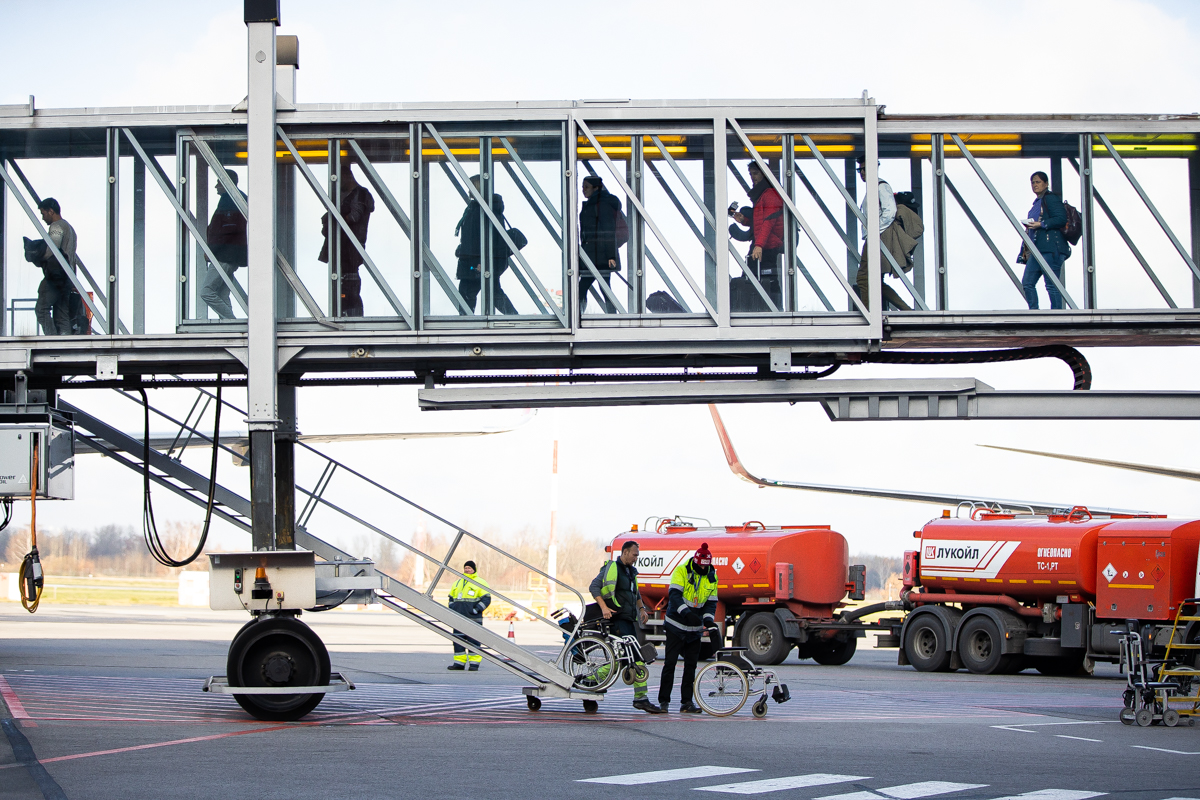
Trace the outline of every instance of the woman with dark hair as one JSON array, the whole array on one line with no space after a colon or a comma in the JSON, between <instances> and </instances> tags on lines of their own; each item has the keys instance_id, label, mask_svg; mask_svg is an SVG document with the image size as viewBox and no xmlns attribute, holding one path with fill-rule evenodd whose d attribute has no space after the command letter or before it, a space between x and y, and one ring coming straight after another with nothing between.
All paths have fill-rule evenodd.
<instances>
[{"instance_id":1,"label":"woman with dark hair","mask_svg":"<svg viewBox=\"0 0 1200 800\"><path fill-rule=\"evenodd\" d=\"M1037 249L1057 278L1062 281L1064 260L1072 253L1062 230L1067 223L1067 215L1061 199L1049 189L1049 180L1045 172L1038 171L1031 175L1031 188L1036 197L1029 213L1026 228ZM1036 257L1023 247L1018 263L1025 263L1022 285L1029 309L1036 310L1039 306L1036 286L1039 279L1044 278L1051 309L1063 309L1063 299L1057 287L1044 273Z\"/></svg>"},{"instance_id":2,"label":"woman with dark hair","mask_svg":"<svg viewBox=\"0 0 1200 800\"><path fill-rule=\"evenodd\" d=\"M592 262L604 283L609 283L613 271L620 269L618 226L623 220L620 200L606 189L601 178L590 175L583 178L582 191L585 198L580 214L580 238L582 250ZM580 313L586 310L589 290L595 281L595 275L581 262L579 272ZM600 292L605 313L615 313L616 309L606 295Z\"/></svg>"}]
</instances>

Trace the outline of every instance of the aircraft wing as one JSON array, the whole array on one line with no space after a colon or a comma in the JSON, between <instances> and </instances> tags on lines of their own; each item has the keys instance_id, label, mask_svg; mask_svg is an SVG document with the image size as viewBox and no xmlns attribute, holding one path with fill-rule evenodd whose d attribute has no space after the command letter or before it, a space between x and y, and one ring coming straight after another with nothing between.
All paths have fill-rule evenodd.
<instances>
[{"instance_id":1,"label":"aircraft wing","mask_svg":"<svg viewBox=\"0 0 1200 800\"><path fill-rule=\"evenodd\" d=\"M761 487L773 487L934 504L955 508L961 503L983 504L990 508L1006 512L1044 514L1065 511L1073 506L1069 503L1055 503L1009 500L977 496L954 495L893 489L883 489L798 482L761 478L749 472L736 453L730 437L715 405L710 403L709 407L726 460L731 470L742 479ZM1103 508L1088 506L1093 511L1100 514L1118 513L1123 514L1146 513L1132 510Z\"/></svg>"},{"instance_id":2,"label":"aircraft wing","mask_svg":"<svg viewBox=\"0 0 1200 800\"><path fill-rule=\"evenodd\" d=\"M990 445L983 444L978 446L994 449L1058 459L1107 467L1122 469L1187 480L1200 480L1200 471L1186 470L1185 469L1094 458L1072 455Z\"/></svg>"}]
</instances>

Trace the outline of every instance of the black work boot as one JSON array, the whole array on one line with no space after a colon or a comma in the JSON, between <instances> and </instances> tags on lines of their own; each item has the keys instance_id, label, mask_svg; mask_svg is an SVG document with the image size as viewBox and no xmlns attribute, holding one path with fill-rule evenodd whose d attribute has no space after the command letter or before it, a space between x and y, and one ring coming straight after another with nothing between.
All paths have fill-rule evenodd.
<instances>
[{"instance_id":1,"label":"black work boot","mask_svg":"<svg viewBox=\"0 0 1200 800\"><path fill-rule=\"evenodd\" d=\"M480 667L480 662L472 662L469 666L469 671L478 671Z\"/></svg>"},{"instance_id":2,"label":"black work boot","mask_svg":"<svg viewBox=\"0 0 1200 800\"><path fill-rule=\"evenodd\" d=\"M651 714L659 714L666 713L664 709L654 704L647 698L640 698L633 701L633 707Z\"/></svg>"},{"instance_id":3,"label":"black work boot","mask_svg":"<svg viewBox=\"0 0 1200 800\"><path fill-rule=\"evenodd\" d=\"M689 702L682 705L680 709L680 713L691 714L699 714L703 713L701 709L694 704Z\"/></svg>"},{"instance_id":4,"label":"black work boot","mask_svg":"<svg viewBox=\"0 0 1200 800\"><path fill-rule=\"evenodd\" d=\"M448 670L457 671L461 671L465 669L465 665L456 661L447 667Z\"/></svg>"}]
</instances>

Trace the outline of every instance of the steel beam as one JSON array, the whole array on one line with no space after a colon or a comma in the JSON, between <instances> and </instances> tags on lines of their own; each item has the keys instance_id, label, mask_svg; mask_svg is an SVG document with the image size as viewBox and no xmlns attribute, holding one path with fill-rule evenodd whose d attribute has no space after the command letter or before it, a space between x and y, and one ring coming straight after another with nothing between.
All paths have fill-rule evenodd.
<instances>
[{"instance_id":1,"label":"steel beam","mask_svg":"<svg viewBox=\"0 0 1200 800\"><path fill-rule=\"evenodd\" d=\"M0 338L14 334L8 328L8 280L9 274L7 254L7 208L8 190L6 184L0 183Z\"/></svg>"},{"instance_id":2,"label":"steel beam","mask_svg":"<svg viewBox=\"0 0 1200 800\"><path fill-rule=\"evenodd\" d=\"M118 128L109 128L105 130L106 138L106 271L107 293L106 316L111 321L119 321L119 299L118 284L119 258L120 220L119 197L119 177L120 133Z\"/></svg>"},{"instance_id":3,"label":"steel beam","mask_svg":"<svg viewBox=\"0 0 1200 800\"><path fill-rule=\"evenodd\" d=\"M910 158L910 190L918 202L920 210L919 215L924 220L926 207L923 198L923 158ZM925 275L924 248L925 237L923 236L918 239L912 255L914 264L913 275L913 282L924 302L926 290Z\"/></svg>"},{"instance_id":4,"label":"steel beam","mask_svg":"<svg viewBox=\"0 0 1200 800\"><path fill-rule=\"evenodd\" d=\"M145 334L146 283L145 278L146 217L145 164L139 159L133 158L133 207L132 228L133 334Z\"/></svg>"},{"instance_id":5,"label":"steel beam","mask_svg":"<svg viewBox=\"0 0 1200 800\"><path fill-rule=\"evenodd\" d=\"M935 308L939 311L949 310L948 291L948 234L946 226L946 180L944 153L944 136L939 133L931 136L931 160L933 180L931 225L934 249L935 291Z\"/></svg>"},{"instance_id":6,"label":"steel beam","mask_svg":"<svg viewBox=\"0 0 1200 800\"><path fill-rule=\"evenodd\" d=\"M249 411L252 545L255 550L275 548L276 521L274 435L278 422L277 377L277 336L274 303L275 296L276 224L275 220L276 190L276 21L251 21L246 23L248 31L248 110L247 115L248 213L248 280L249 294L247 371ZM293 153L297 163L305 169L302 159Z\"/></svg>"},{"instance_id":7,"label":"steel beam","mask_svg":"<svg viewBox=\"0 0 1200 800\"><path fill-rule=\"evenodd\" d=\"M1200 420L1200 392L1089 391L998 391L977 379L918 379L719 381L683 383L523 386L499 386L418 390L419 407L428 410L693 404L708 403L820 402L832 421L887 420L1047 419L1061 420L1076 419L1114 420L1127 419Z\"/></svg>"},{"instance_id":8,"label":"steel beam","mask_svg":"<svg viewBox=\"0 0 1200 800\"><path fill-rule=\"evenodd\" d=\"M1084 307L1088 309L1098 308L1095 248L1094 179L1092 156L1092 134L1081 134L1079 138L1079 162L1071 161L1078 174L1080 181L1080 212L1082 228L1081 247L1081 256L1084 267Z\"/></svg>"},{"instance_id":9,"label":"steel beam","mask_svg":"<svg viewBox=\"0 0 1200 800\"><path fill-rule=\"evenodd\" d=\"M1022 282L1009 265L1005 258L984 227L961 195L948 176L944 176L944 187L950 192L966 216L992 253L1015 287L1019 294L1022 302L1026 302Z\"/></svg>"}]
</instances>

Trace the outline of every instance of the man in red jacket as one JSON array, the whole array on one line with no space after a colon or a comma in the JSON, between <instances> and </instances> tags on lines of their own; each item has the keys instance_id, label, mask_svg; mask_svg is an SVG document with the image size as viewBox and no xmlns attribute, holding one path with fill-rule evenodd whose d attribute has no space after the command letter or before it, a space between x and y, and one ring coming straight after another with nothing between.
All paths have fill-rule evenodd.
<instances>
[{"instance_id":1,"label":"man in red jacket","mask_svg":"<svg viewBox=\"0 0 1200 800\"><path fill-rule=\"evenodd\" d=\"M761 284L776 307L782 310L782 287L780 257L784 251L784 203L778 192L769 183L756 162L752 161L748 168L748 174L753 184L748 194L753 204L753 239L746 265Z\"/></svg>"}]
</instances>

